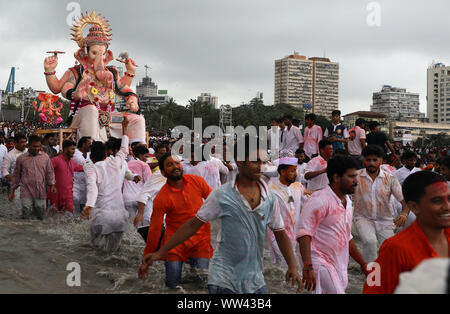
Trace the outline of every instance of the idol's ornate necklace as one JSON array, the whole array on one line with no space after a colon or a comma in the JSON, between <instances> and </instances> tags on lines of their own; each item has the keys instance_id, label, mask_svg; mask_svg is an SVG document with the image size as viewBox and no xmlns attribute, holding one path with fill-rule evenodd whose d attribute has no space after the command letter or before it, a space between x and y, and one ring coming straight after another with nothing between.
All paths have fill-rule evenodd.
<instances>
[{"instance_id":1,"label":"idol's ornate necklace","mask_svg":"<svg viewBox=\"0 0 450 314\"><path fill-rule=\"evenodd\" d=\"M112 85L108 87L106 84L98 80L95 74L88 69L86 69L87 74L90 79L90 88L91 86L90 92L88 95L90 101L96 106L98 110L101 110L100 103L107 103L107 111L109 112L111 108L114 97L113 89Z\"/></svg>"}]
</instances>

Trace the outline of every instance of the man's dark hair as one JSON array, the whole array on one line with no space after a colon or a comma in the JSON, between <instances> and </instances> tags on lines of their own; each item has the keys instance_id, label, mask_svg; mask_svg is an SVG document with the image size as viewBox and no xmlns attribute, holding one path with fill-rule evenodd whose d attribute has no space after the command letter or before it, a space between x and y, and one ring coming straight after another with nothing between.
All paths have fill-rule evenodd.
<instances>
[{"instance_id":1,"label":"man's dark hair","mask_svg":"<svg viewBox=\"0 0 450 314\"><path fill-rule=\"evenodd\" d=\"M425 163L424 162L423 159L419 158L418 158L416 162L415 168L416 167L418 167L419 168L421 164Z\"/></svg>"},{"instance_id":2,"label":"man's dark hair","mask_svg":"<svg viewBox=\"0 0 450 314\"><path fill-rule=\"evenodd\" d=\"M63 150L68 147L72 146L76 146L76 143L74 141L70 140L64 140L63 143Z\"/></svg>"},{"instance_id":3,"label":"man's dark hair","mask_svg":"<svg viewBox=\"0 0 450 314\"><path fill-rule=\"evenodd\" d=\"M167 145L160 143L162 144L157 145L156 150L155 148L155 153L159 152L157 151L159 150L165 148L168 153L169 151L169 149Z\"/></svg>"},{"instance_id":4,"label":"man's dark hair","mask_svg":"<svg viewBox=\"0 0 450 314\"><path fill-rule=\"evenodd\" d=\"M407 150L402 154L401 159L402 163L403 161L411 158L416 158L417 160L417 156L415 152L408 150Z\"/></svg>"},{"instance_id":5,"label":"man's dark hair","mask_svg":"<svg viewBox=\"0 0 450 314\"><path fill-rule=\"evenodd\" d=\"M132 151L133 151L134 147L141 145L142 145L146 146L139 141L135 141L130 144L130 146Z\"/></svg>"},{"instance_id":6,"label":"man's dark hair","mask_svg":"<svg viewBox=\"0 0 450 314\"><path fill-rule=\"evenodd\" d=\"M279 118L278 121L278 123L284 123L284 119L283 118Z\"/></svg>"},{"instance_id":7,"label":"man's dark hair","mask_svg":"<svg viewBox=\"0 0 450 314\"><path fill-rule=\"evenodd\" d=\"M85 136L79 139L81 140L78 141L77 148L80 149L81 149L84 144L88 142L89 138L90 139L92 138L89 136Z\"/></svg>"},{"instance_id":8,"label":"man's dark hair","mask_svg":"<svg viewBox=\"0 0 450 314\"><path fill-rule=\"evenodd\" d=\"M287 119L291 121L293 120L293 116L290 114L285 114L283 117L283 119Z\"/></svg>"},{"instance_id":9,"label":"man's dark hair","mask_svg":"<svg viewBox=\"0 0 450 314\"><path fill-rule=\"evenodd\" d=\"M447 184L447 180L442 175L435 172L427 171L418 171L408 176L404 182L402 186L402 190L405 201L407 203L410 201L419 202L421 198L425 193L426 188L430 185L440 182Z\"/></svg>"},{"instance_id":10,"label":"man's dark hair","mask_svg":"<svg viewBox=\"0 0 450 314\"><path fill-rule=\"evenodd\" d=\"M449 170L450 168L450 156L447 156L443 158L441 165L443 165L447 167Z\"/></svg>"},{"instance_id":11,"label":"man's dark hair","mask_svg":"<svg viewBox=\"0 0 450 314\"><path fill-rule=\"evenodd\" d=\"M305 154L306 155L305 151L304 150L299 148L299 150L298 148L295 152L295 155L300 154Z\"/></svg>"},{"instance_id":12,"label":"man's dark hair","mask_svg":"<svg viewBox=\"0 0 450 314\"><path fill-rule=\"evenodd\" d=\"M45 135L43 139L43 141L45 141L53 137L55 137L55 134L53 133L49 133L45 134Z\"/></svg>"},{"instance_id":13,"label":"man's dark hair","mask_svg":"<svg viewBox=\"0 0 450 314\"><path fill-rule=\"evenodd\" d=\"M105 144L99 141L94 141L91 146L91 157L96 161L103 161L106 157L106 151L107 149Z\"/></svg>"},{"instance_id":14,"label":"man's dark hair","mask_svg":"<svg viewBox=\"0 0 450 314\"><path fill-rule=\"evenodd\" d=\"M142 145L134 145L136 146L132 147L133 154L136 158L137 157L140 155L149 153L149 150L145 146L141 144Z\"/></svg>"},{"instance_id":15,"label":"man's dark hair","mask_svg":"<svg viewBox=\"0 0 450 314\"><path fill-rule=\"evenodd\" d=\"M370 131L372 131L378 126L380 126L380 123L377 121L374 120L369 122L369 127Z\"/></svg>"},{"instance_id":16,"label":"man's dark hair","mask_svg":"<svg viewBox=\"0 0 450 314\"><path fill-rule=\"evenodd\" d=\"M347 156L349 155L347 151L344 149L336 149L334 152L335 157L336 155Z\"/></svg>"},{"instance_id":17,"label":"man's dark hair","mask_svg":"<svg viewBox=\"0 0 450 314\"><path fill-rule=\"evenodd\" d=\"M309 113L311 114L307 114L305 117L305 121L306 119L310 119L310 120L315 122L316 120L316 115L313 113Z\"/></svg>"},{"instance_id":18,"label":"man's dark hair","mask_svg":"<svg viewBox=\"0 0 450 314\"><path fill-rule=\"evenodd\" d=\"M339 110L333 110L332 112L332 116L335 115L339 115L340 116L341 115L341 111Z\"/></svg>"},{"instance_id":19,"label":"man's dark hair","mask_svg":"<svg viewBox=\"0 0 450 314\"><path fill-rule=\"evenodd\" d=\"M110 137L106 143L106 149L108 150L112 150L114 152L116 150L120 150L121 144L121 139L113 137Z\"/></svg>"},{"instance_id":20,"label":"man's dark hair","mask_svg":"<svg viewBox=\"0 0 450 314\"><path fill-rule=\"evenodd\" d=\"M278 172L281 176L281 171L286 169L291 165L281 164L283 165L279 165L277 169Z\"/></svg>"},{"instance_id":21,"label":"man's dark hair","mask_svg":"<svg viewBox=\"0 0 450 314\"><path fill-rule=\"evenodd\" d=\"M355 121L355 125L360 127L361 125L366 123L366 122L363 118L359 118Z\"/></svg>"},{"instance_id":22,"label":"man's dark hair","mask_svg":"<svg viewBox=\"0 0 450 314\"><path fill-rule=\"evenodd\" d=\"M321 140L319 143L319 150L322 149L324 149L326 146L331 145L333 144L330 141L326 140Z\"/></svg>"},{"instance_id":23,"label":"man's dark hair","mask_svg":"<svg viewBox=\"0 0 450 314\"><path fill-rule=\"evenodd\" d=\"M39 142L41 143L42 141L40 136L36 135L32 135L29 137L28 144L30 144L35 142Z\"/></svg>"},{"instance_id":24,"label":"man's dark hair","mask_svg":"<svg viewBox=\"0 0 450 314\"><path fill-rule=\"evenodd\" d=\"M167 153L165 154L164 154L158 162L159 167L161 171L165 170L164 167L164 163L166 159L172 156L171 153Z\"/></svg>"},{"instance_id":25,"label":"man's dark hair","mask_svg":"<svg viewBox=\"0 0 450 314\"><path fill-rule=\"evenodd\" d=\"M274 117L270 119L270 123L271 122L273 121L278 122L279 119Z\"/></svg>"},{"instance_id":26,"label":"man's dark hair","mask_svg":"<svg viewBox=\"0 0 450 314\"><path fill-rule=\"evenodd\" d=\"M293 119L292 122L292 124L296 125L297 123L299 125L300 124L300 120L298 119Z\"/></svg>"},{"instance_id":27,"label":"man's dark hair","mask_svg":"<svg viewBox=\"0 0 450 314\"><path fill-rule=\"evenodd\" d=\"M305 158L303 162L306 163L307 163L311 160L310 159L306 154L304 150L299 148L299 150L298 148L295 152L295 155L300 154L304 154L305 156Z\"/></svg>"},{"instance_id":28,"label":"man's dark hair","mask_svg":"<svg viewBox=\"0 0 450 314\"><path fill-rule=\"evenodd\" d=\"M20 133L16 134L14 137L14 141L17 143L22 139L28 140L26 139L28 138L24 135L26 134Z\"/></svg>"},{"instance_id":29,"label":"man's dark hair","mask_svg":"<svg viewBox=\"0 0 450 314\"><path fill-rule=\"evenodd\" d=\"M345 174L348 169L358 169L358 167L354 160L354 159L349 156L343 156L339 155L334 157L329 160L328 159L327 168L327 176L329 180L330 184L334 182L333 178L334 174L337 174L341 177Z\"/></svg>"},{"instance_id":30,"label":"man's dark hair","mask_svg":"<svg viewBox=\"0 0 450 314\"><path fill-rule=\"evenodd\" d=\"M383 150L380 146L371 144L363 148L361 155L364 157L366 157L374 155L380 158L383 158L385 154Z\"/></svg>"}]
</instances>

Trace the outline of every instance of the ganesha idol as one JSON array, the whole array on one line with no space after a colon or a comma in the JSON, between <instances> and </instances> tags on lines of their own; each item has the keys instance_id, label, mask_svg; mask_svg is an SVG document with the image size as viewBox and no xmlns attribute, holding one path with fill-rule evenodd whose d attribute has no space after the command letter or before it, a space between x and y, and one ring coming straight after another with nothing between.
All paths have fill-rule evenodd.
<instances>
[{"instance_id":1,"label":"ganesha idol","mask_svg":"<svg viewBox=\"0 0 450 314\"><path fill-rule=\"evenodd\" d=\"M37 105L37 101L34 101L32 104L35 109L35 111L39 113L39 118L40 122L52 124L60 124L63 120L60 112L63 106L60 102L58 108L53 104L58 101L59 97L55 95L40 92L38 96L38 100L40 101L39 108Z\"/></svg>"},{"instance_id":2,"label":"ganesha idol","mask_svg":"<svg viewBox=\"0 0 450 314\"><path fill-rule=\"evenodd\" d=\"M145 121L142 116L130 113L119 113L115 108L114 98L116 94L125 98L127 108L132 112L137 112L139 109L137 96L130 88L136 68L134 60L126 59L126 71L124 76L120 77L117 70L112 66L106 66L113 58L113 53L108 49L111 38L111 29L107 21L94 11L83 15L74 24L72 30L72 39L78 43L79 49L74 56L80 64L67 70L60 80L55 75L58 61L57 54L45 59L44 64L45 74L48 87L55 94L61 93L63 97L71 101L71 115L72 121L70 127L78 129L78 138L89 136L94 140L105 142L109 136L121 137L121 126L115 127L111 122L111 117L127 115L129 121L128 134L131 142L140 142L145 143ZM83 29L90 24L89 33L83 38Z\"/></svg>"}]
</instances>

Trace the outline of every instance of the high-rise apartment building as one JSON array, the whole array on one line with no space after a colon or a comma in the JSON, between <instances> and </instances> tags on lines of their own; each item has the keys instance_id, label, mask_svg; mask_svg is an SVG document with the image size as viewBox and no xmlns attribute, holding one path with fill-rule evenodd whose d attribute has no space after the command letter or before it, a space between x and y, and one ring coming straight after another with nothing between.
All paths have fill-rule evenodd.
<instances>
[{"instance_id":1,"label":"high-rise apartment building","mask_svg":"<svg viewBox=\"0 0 450 314\"><path fill-rule=\"evenodd\" d=\"M402 88L393 87L389 85L384 85L381 90L381 91L373 93L373 103L371 107L371 111L384 114L389 121L404 121L417 120L425 118L425 114L420 112L419 109L420 102L418 93L411 93L406 91L406 89Z\"/></svg>"},{"instance_id":2,"label":"high-rise apartment building","mask_svg":"<svg viewBox=\"0 0 450 314\"><path fill-rule=\"evenodd\" d=\"M274 104L289 104L295 107L310 110L312 109L313 77L313 62L305 58L307 57L295 54L275 61L275 87Z\"/></svg>"},{"instance_id":3,"label":"high-rise apartment building","mask_svg":"<svg viewBox=\"0 0 450 314\"><path fill-rule=\"evenodd\" d=\"M295 52L294 54L275 61L275 89L274 104L289 104L297 108L303 108L306 112L310 112L329 117L332 111L338 108L339 100L339 64L331 61L327 58L312 57L307 59L306 56L302 56Z\"/></svg>"},{"instance_id":4,"label":"high-rise apartment building","mask_svg":"<svg viewBox=\"0 0 450 314\"><path fill-rule=\"evenodd\" d=\"M213 109L218 109L218 97L216 96L211 96L211 94L209 93L201 93L200 96L197 97L197 101L202 103L206 103L210 105Z\"/></svg>"},{"instance_id":5,"label":"high-rise apartment building","mask_svg":"<svg viewBox=\"0 0 450 314\"><path fill-rule=\"evenodd\" d=\"M308 59L313 61L313 103L312 112L317 115L321 115L329 118L332 111L338 109L339 103L339 63L335 62L331 62L329 58L323 58L313 57Z\"/></svg>"},{"instance_id":6,"label":"high-rise apartment building","mask_svg":"<svg viewBox=\"0 0 450 314\"><path fill-rule=\"evenodd\" d=\"M446 66L442 63L437 63L433 62L427 71L427 117L430 123L450 123L450 66Z\"/></svg>"}]
</instances>

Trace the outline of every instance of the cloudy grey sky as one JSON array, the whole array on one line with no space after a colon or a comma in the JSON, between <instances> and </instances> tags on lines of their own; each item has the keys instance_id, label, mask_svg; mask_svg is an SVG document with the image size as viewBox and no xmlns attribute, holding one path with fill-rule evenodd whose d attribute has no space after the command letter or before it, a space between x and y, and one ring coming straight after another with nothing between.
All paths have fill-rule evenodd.
<instances>
[{"instance_id":1,"label":"cloudy grey sky","mask_svg":"<svg viewBox=\"0 0 450 314\"><path fill-rule=\"evenodd\" d=\"M369 110L373 92L378 91L385 84L406 88L412 92L420 93L421 111L426 112L426 68L434 60L450 64L448 32L450 2L443 0L378 0L315 0L142 0L114 1L76 1L83 11L97 10L111 22L113 38L110 48L116 56L126 49L139 65L134 84L145 75L143 64L151 65L150 75L157 83L160 89L167 89L179 104L185 105L190 98L195 98L202 92L209 92L219 97L219 103L237 105L254 97L258 91L263 92L265 104L272 104L274 91L274 61L296 51L305 56L325 56L340 63L340 108L344 114L358 110ZM73 53L78 49L76 43L70 40L70 27L65 20L75 10L66 8L71 1L51 0L0 0L0 89L5 89L11 65L19 68L16 73L17 88L33 86L37 89L46 89L42 63L47 50L62 50L67 53L60 56L57 75L61 76L67 68L74 65ZM367 16L372 13L366 6L375 1L381 6L381 26L371 28L367 23ZM113 65L121 65L114 60Z\"/></svg>"}]
</instances>

